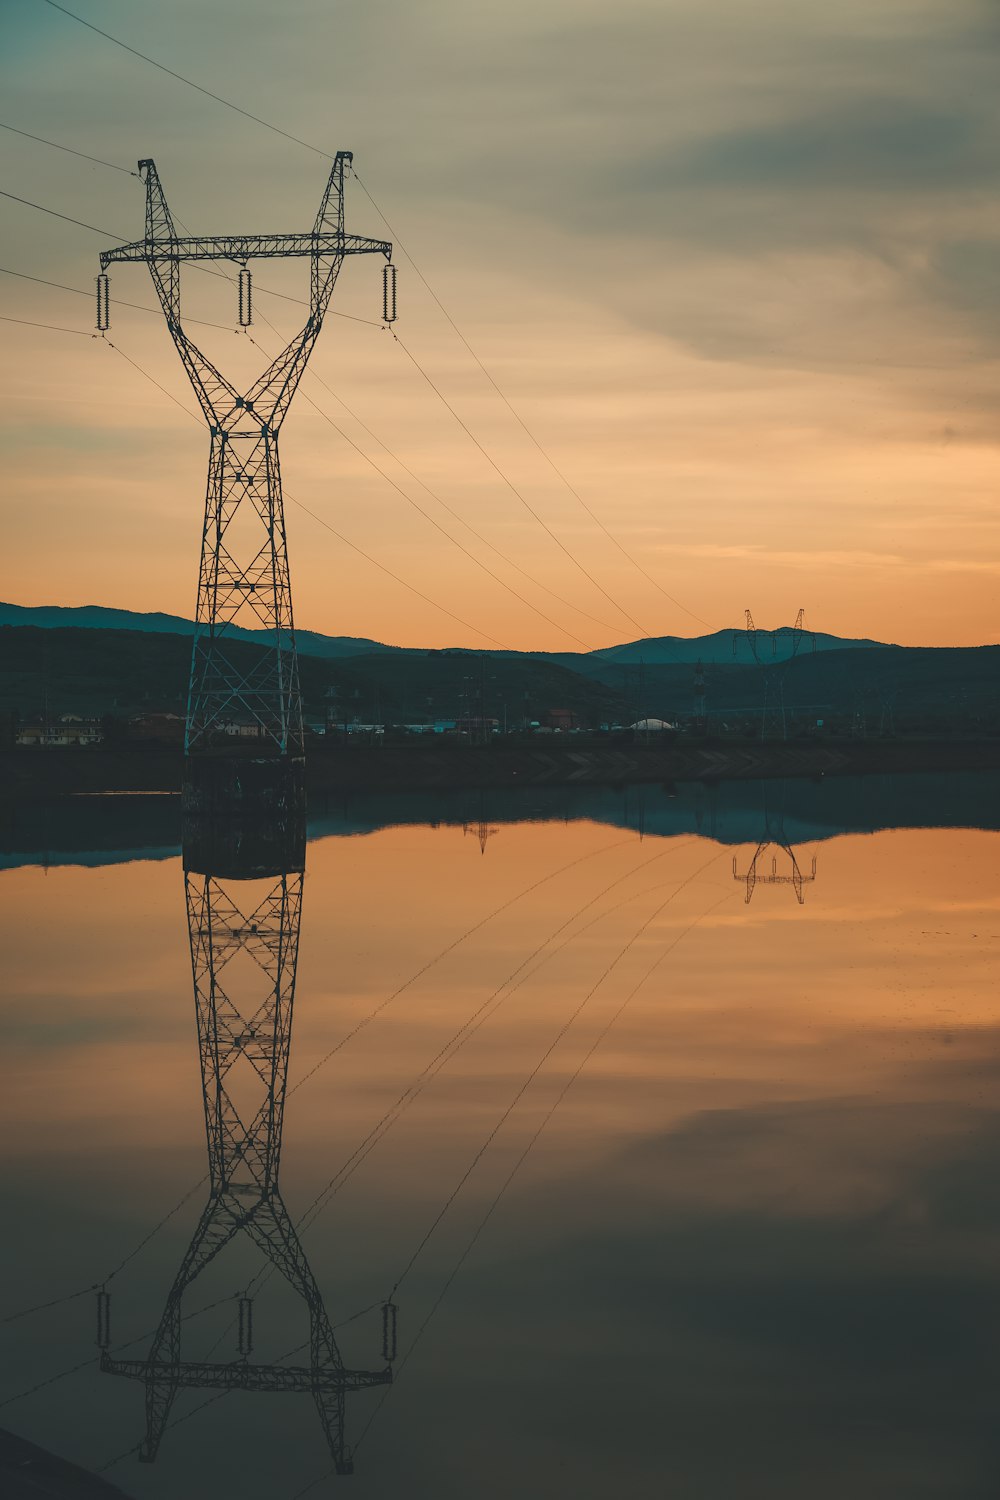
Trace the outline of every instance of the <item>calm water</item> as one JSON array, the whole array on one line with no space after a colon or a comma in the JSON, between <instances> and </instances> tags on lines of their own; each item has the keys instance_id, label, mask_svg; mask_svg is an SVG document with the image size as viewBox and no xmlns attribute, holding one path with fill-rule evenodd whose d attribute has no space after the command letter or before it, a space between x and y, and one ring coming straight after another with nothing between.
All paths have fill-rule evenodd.
<instances>
[{"instance_id":1,"label":"calm water","mask_svg":"<svg viewBox=\"0 0 1000 1500\"><path fill-rule=\"evenodd\" d=\"M335 1325L376 1304L336 1333L346 1365L381 1368L381 1304L400 1277L398 1378L390 1390L349 1394L345 1428L357 1451L354 1478L335 1481L309 1394L180 1392L155 1465L124 1457L106 1475L134 1497L282 1500L347 1484L357 1497L676 1497L681 1500L995 1497L1000 1489L1000 1113L1000 779L968 776L758 787L363 799L318 810L307 852L281 1171L282 1196L297 1223L332 1180L342 1184L301 1227L302 1245ZM84 799L45 821L11 821L0 879L5 945L3 1304L12 1311L106 1278L190 1189L193 1193L111 1282L111 1344L143 1359L206 1199L206 1142L177 808L171 799ZM85 1360L85 1368L0 1409L0 1424L98 1470L144 1435L143 1385L97 1371L91 1294L4 1327L3 1399ZM273 1277L254 1295L255 1361L275 1361L309 1336L304 1305ZM187 1288L185 1314L237 1293L264 1263L244 1238L235 1240ZM183 1323L184 1359L238 1359L233 1300ZM242 1005L261 973L238 937L223 982ZM272 880L215 883L247 918L276 886Z\"/></svg>"}]
</instances>

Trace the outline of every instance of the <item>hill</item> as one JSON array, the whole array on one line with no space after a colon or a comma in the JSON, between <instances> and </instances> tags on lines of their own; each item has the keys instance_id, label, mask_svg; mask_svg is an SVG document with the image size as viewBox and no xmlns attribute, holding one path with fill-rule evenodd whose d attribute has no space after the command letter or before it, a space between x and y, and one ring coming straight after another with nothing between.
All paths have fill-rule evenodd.
<instances>
[{"instance_id":1,"label":"hill","mask_svg":"<svg viewBox=\"0 0 1000 1500\"><path fill-rule=\"evenodd\" d=\"M612 662L608 660L457 651L396 651L377 648L339 657L301 654L300 671L307 721L417 723L475 713L481 697L486 714L514 729L555 709L569 709L582 727L630 723L647 716L687 722L696 714L694 674L689 663ZM1000 725L1000 647L924 648L845 644L842 648L806 653L765 668L733 658L704 663L705 701L711 732L758 735L765 689L772 705L783 697L790 733L815 731L819 720L833 732L990 733ZM68 715L129 717L144 712L184 713L190 655L188 634L86 627L0 625L0 708L24 718ZM249 667L260 649L252 639L232 642L233 663Z\"/></svg>"},{"instance_id":2,"label":"hill","mask_svg":"<svg viewBox=\"0 0 1000 1500\"><path fill-rule=\"evenodd\" d=\"M556 663L519 657L490 659L483 684L483 658L464 652L374 652L341 660L302 654L299 668L307 720L323 722L328 717L403 723L470 713L473 698L484 686L488 713L502 720L505 708L511 723L537 718L552 707L567 708L588 725L618 718L624 707L622 694L600 682L589 680ZM184 714L191 648L187 635L127 630L0 625L0 707L23 717L72 714L91 717L111 714L123 718L145 712ZM260 649L253 641L234 641L229 650L234 665L249 669Z\"/></svg>"},{"instance_id":3,"label":"hill","mask_svg":"<svg viewBox=\"0 0 1000 1500\"><path fill-rule=\"evenodd\" d=\"M743 641L744 630L724 629L699 637L666 636L639 640L586 653L487 651L476 648L458 648L472 655L489 655L491 659L527 657L547 661L615 685L614 669L626 665L661 665L702 662L753 661L749 648ZM30 607L0 603L0 625L96 629L132 630L144 633L191 635L194 623L184 618L161 613L141 613L95 606L72 607L48 606ZM300 654L336 658L381 652L405 656L426 655L426 648L399 647L363 638L332 636L300 629L295 632ZM887 649L881 643L806 632L799 649L821 651L866 648ZM786 660L795 650L795 631L789 626L773 632L774 649L772 654L772 632L760 632L759 653L769 660ZM234 627L232 634L236 639L266 643L267 632Z\"/></svg>"},{"instance_id":4,"label":"hill","mask_svg":"<svg viewBox=\"0 0 1000 1500\"><path fill-rule=\"evenodd\" d=\"M0 626L32 626L48 629L74 628L127 631L158 634L190 635L193 631L193 622L184 618L158 612L144 613L94 606L69 607L55 606L26 607L0 602ZM340 657L377 651L394 652L404 650L365 638L331 637L308 631L297 631L299 650L310 655ZM233 637L245 641L265 640L267 632L233 627Z\"/></svg>"}]
</instances>

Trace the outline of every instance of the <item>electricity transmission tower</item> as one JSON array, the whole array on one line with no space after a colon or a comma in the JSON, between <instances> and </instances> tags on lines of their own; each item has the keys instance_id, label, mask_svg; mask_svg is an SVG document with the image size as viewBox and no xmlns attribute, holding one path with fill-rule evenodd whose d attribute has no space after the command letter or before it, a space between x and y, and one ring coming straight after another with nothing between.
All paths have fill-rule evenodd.
<instances>
[{"instance_id":1,"label":"electricity transmission tower","mask_svg":"<svg viewBox=\"0 0 1000 1500\"><path fill-rule=\"evenodd\" d=\"M753 660L762 670L762 699L761 740L776 739L786 740L788 736L784 689L785 677L790 663L800 652L807 638L811 641L812 651L815 652L815 635L806 629L804 622L804 608L799 608L794 625L790 628L792 640L789 655L778 658L778 638L789 628L781 627L771 631L759 631L755 625L750 609L745 609L745 628L743 632L734 631L732 639L733 656L737 656L741 634L746 642Z\"/></svg>"},{"instance_id":2,"label":"electricity transmission tower","mask_svg":"<svg viewBox=\"0 0 1000 1500\"><path fill-rule=\"evenodd\" d=\"M696 662L694 673L694 722L696 730L699 734L706 734L708 726L706 707L706 682L703 664L700 658Z\"/></svg>"},{"instance_id":3,"label":"electricity transmission tower","mask_svg":"<svg viewBox=\"0 0 1000 1500\"><path fill-rule=\"evenodd\" d=\"M194 868L185 845L185 885L209 1165L209 1197L172 1285L146 1359L114 1358L108 1351L107 1292L100 1293L101 1370L142 1381L146 1392L146 1433L139 1450L140 1462L155 1460L177 1394L185 1388L308 1393L313 1397L335 1469L340 1474L352 1473L353 1463L345 1435L346 1393L390 1383L392 1369L358 1370L345 1368L317 1283L279 1189L279 1169L296 972L304 863L300 850L263 874L259 849L236 875L225 865L221 874ZM194 1360L182 1358L182 1307L185 1294L215 1258L242 1236L251 1242L305 1304L309 1326L308 1357L295 1364L253 1362L253 1304L248 1289L239 1300L239 1359ZM394 1332L395 1309L389 1304L384 1324ZM387 1334L382 1349L387 1362L395 1355Z\"/></svg>"},{"instance_id":4,"label":"electricity transmission tower","mask_svg":"<svg viewBox=\"0 0 1000 1500\"><path fill-rule=\"evenodd\" d=\"M169 329L210 431L210 451L184 749L189 756L206 750L233 726L256 741L256 750L283 757L301 757L303 745L302 715L277 437L321 328L345 256L376 253L391 259L391 244L344 233L344 176L354 154L338 152L311 233L178 237L153 160L139 161L146 188L145 238L101 253L98 286L98 329L109 327L108 265L119 262L146 262ZM245 328L252 320L250 259L304 257L310 261L309 315L304 326L245 393L239 393L191 339L181 321L180 272L182 262L222 261L239 267L239 321ZM231 650L232 628L239 624L268 632L268 644L248 666L245 646L238 655ZM387 264L383 305L387 322L395 316L395 269Z\"/></svg>"}]
</instances>

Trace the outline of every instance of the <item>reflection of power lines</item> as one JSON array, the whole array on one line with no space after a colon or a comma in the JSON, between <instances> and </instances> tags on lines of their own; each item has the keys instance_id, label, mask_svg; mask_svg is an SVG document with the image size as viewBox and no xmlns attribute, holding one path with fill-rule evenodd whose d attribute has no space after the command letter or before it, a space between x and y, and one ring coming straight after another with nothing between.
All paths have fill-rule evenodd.
<instances>
[{"instance_id":1,"label":"reflection of power lines","mask_svg":"<svg viewBox=\"0 0 1000 1500\"><path fill-rule=\"evenodd\" d=\"M784 687L785 678L790 662L798 656L808 641L815 653L815 635L806 629L804 621L804 607L799 609L793 626L777 628L771 631L758 631L749 608L745 612L745 627L743 632L734 631L732 641L733 655L737 656L741 636L755 663L762 668L762 702L761 739L787 739L787 722ZM778 655L779 638L791 636L790 648L787 654Z\"/></svg>"},{"instance_id":2,"label":"reflection of power lines","mask_svg":"<svg viewBox=\"0 0 1000 1500\"><path fill-rule=\"evenodd\" d=\"M115 1359L108 1351L106 1307L101 1332L103 1371L143 1381L146 1389L146 1434L138 1455L145 1463L154 1461L175 1399L183 1388L311 1393L337 1474L351 1473L353 1465L345 1437L345 1394L391 1382L391 1369L355 1370L345 1368L318 1286L277 1185L290 1044L303 880L302 840L293 839L296 848L275 866L261 862L266 850L224 850L221 866L186 846L185 883L209 1163L209 1197L176 1276L146 1359ZM248 1295L239 1300L239 1359L232 1361L183 1359L181 1347L182 1304L185 1293L217 1255L244 1235L305 1303L309 1319L308 1364L253 1362L253 1303Z\"/></svg>"},{"instance_id":3,"label":"reflection of power lines","mask_svg":"<svg viewBox=\"0 0 1000 1500\"><path fill-rule=\"evenodd\" d=\"M812 857L808 873L803 873L794 850L786 835L784 825L784 782L778 783L777 792L765 782L763 786L763 828L755 850L744 874L739 871L739 855L734 855L732 864L733 880L746 884L745 903L750 904L756 885L779 886L791 886L799 905L804 905L804 886L816 880L816 856ZM779 869L779 854L783 854L785 859ZM769 863L766 859L767 850L773 851Z\"/></svg>"}]
</instances>

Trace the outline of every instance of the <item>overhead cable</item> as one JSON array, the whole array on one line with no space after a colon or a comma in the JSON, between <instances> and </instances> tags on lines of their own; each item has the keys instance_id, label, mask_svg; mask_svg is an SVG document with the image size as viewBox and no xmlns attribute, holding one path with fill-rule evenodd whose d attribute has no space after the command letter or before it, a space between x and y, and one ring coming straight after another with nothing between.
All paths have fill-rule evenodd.
<instances>
[{"instance_id":1,"label":"overhead cable","mask_svg":"<svg viewBox=\"0 0 1000 1500\"><path fill-rule=\"evenodd\" d=\"M82 152L78 150L36 135L4 122L0 122L0 127L11 132L89 161L109 168L133 177L138 177L138 173L122 166Z\"/></svg>"},{"instance_id":2,"label":"overhead cable","mask_svg":"<svg viewBox=\"0 0 1000 1500\"><path fill-rule=\"evenodd\" d=\"M566 627L546 614L484 563L445 528L411 496L368 454L309 396L308 392L303 392L302 397L322 419L326 421L351 448L372 467L398 494L467 558L521 603L554 628L567 634L572 640L586 649L587 644ZM266 353L258 343L248 334L251 343Z\"/></svg>"},{"instance_id":3,"label":"overhead cable","mask_svg":"<svg viewBox=\"0 0 1000 1500\"><path fill-rule=\"evenodd\" d=\"M522 429L566 488L619 551L664 597L698 622L711 628L708 622L689 609L660 585L614 535L578 492L515 408L425 277L357 172L354 171L354 179L392 235L394 245L405 258L432 299L485 377ZM649 634L640 627L643 634Z\"/></svg>"},{"instance_id":4,"label":"overhead cable","mask_svg":"<svg viewBox=\"0 0 1000 1500\"><path fill-rule=\"evenodd\" d=\"M710 629L710 625L662 587L617 539L586 502L551 458L541 443L519 415L425 277L363 181L355 170L354 178L390 231L394 242L490 384L563 483L601 530L635 568L675 606ZM328 160L335 159L331 153L250 112L123 42L54 0L46 0L47 4L136 57L242 116ZM649 633L632 618L628 611L607 595L644 636ZM575 556L559 542L574 562L581 566ZM604 592L603 586L592 580Z\"/></svg>"},{"instance_id":5,"label":"overhead cable","mask_svg":"<svg viewBox=\"0 0 1000 1500\"><path fill-rule=\"evenodd\" d=\"M12 317L7 315L0 315L1 320L19 325L46 329L92 338L99 337L93 331L74 329L63 326Z\"/></svg>"},{"instance_id":6,"label":"overhead cable","mask_svg":"<svg viewBox=\"0 0 1000 1500\"><path fill-rule=\"evenodd\" d=\"M522 505L550 537L573 564L644 637L650 634L624 606L619 603L566 545L559 536L527 499L474 434L440 388L404 343L395 330L390 329L392 337L479 451Z\"/></svg>"},{"instance_id":7,"label":"overhead cable","mask_svg":"<svg viewBox=\"0 0 1000 1500\"><path fill-rule=\"evenodd\" d=\"M287 132L187 78L179 73L125 43L54 0L44 0L47 4L141 60L241 115L328 159L332 159L330 154Z\"/></svg>"},{"instance_id":8,"label":"overhead cable","mask_svg":"<svg viewBox=\"0 0 1000 1500\"><path fill-rule=\"evenodd\" d=\"M502 650L510 649L488 633L466 621L406 581L359 546L345 537L321 516L289 493L286 488L284 492L286 498L328 530L341 541L395 581L466 629L485 639ZM199 417L163 386L147 371L109 339L105 339L106 343L196 423L201 426Z\"/></svg>"}]
</instances>

